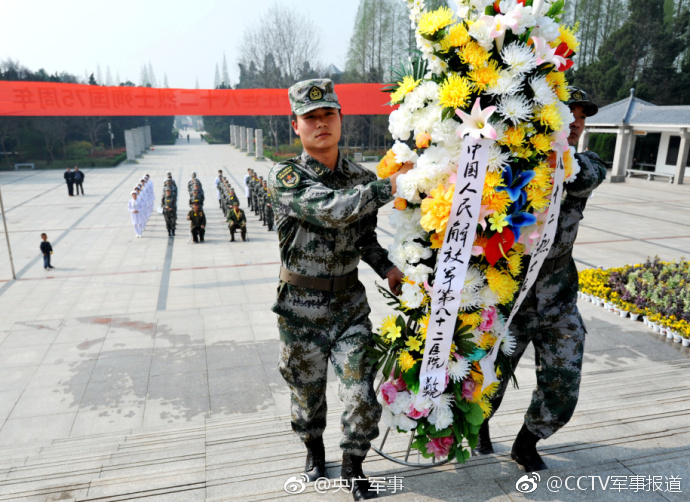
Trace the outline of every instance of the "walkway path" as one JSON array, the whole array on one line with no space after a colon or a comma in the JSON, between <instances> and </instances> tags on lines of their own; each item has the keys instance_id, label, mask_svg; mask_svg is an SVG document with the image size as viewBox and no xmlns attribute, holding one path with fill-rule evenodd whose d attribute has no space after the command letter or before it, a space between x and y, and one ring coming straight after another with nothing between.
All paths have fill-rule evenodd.
<instances>
[{"instance_id":1,"label":"walkway path","mask_svg":"<svg viewBox=\"0 0 690 502\"><path fill-rule=\"evenodd\" d=\"M213 181L220 167L238 189L248 166L266 176L272 163L251 158L226 145L212 146L185 138L172 147L157 147L136 164L110 169L86 169L85 196L68 198L61 171L0 173L18 280L12 281L4 239L0 241L0 500L120 500L150 497L154 500L230 500L269 499L286 496L282 484L301 469L304 451L289 429L289 395L277 370L278 336L270 306L274 298L279 259L276 233L267 231L253 214L249 214L249 243L232 242L216 202ZM581 306L589 328L582 397L574 419L564 430L543 444L553 475L681 476L683 492L690 492L689 350L661 342L640 324L622 320L589 305ZM690 249L690 187L635 179L623 185L604 184L589 203L575 253L580 266L613 266L642 261L651 254L674 260ZM509 391L501 411L493 422L498 455L470 461L465 468L452 464L426 471L406 469L371 454L366 466L371 473L404 476L404 491L391 498L403 500L517 500L515 483L521 474L507 456L534 383L533 360L529 354L517 371L521 389ZM135 239L125 203L137 178L150 173L160 198L165 172L172 171L180 189L178 237L168 240L163 218L154 212L142 239ZM185 213L186 181L195 170L206 189L207 243L200 245L187 244ZM629 500L632 495L609 491L551 493L542 485L535 494L539 500ZM331 411L327 457L336 473L339 456L336 445L338 407L335 384L328 385ZM390 312L375 288L376 275L364 265L360 274L370 293L374 324ZM47 232L54 249L54 271L43 270L38 250L40 232ZM385 207L381 212L379 235L385 247L393 241ZM637 495L646 500L686 500L686 494L656 492Z\"/></svg>"}]
</instances>

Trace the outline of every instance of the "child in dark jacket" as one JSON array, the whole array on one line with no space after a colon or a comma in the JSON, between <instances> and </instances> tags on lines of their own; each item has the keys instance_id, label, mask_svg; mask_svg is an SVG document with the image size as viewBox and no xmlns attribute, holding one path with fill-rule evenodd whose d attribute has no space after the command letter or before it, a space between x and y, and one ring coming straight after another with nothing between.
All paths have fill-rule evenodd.
<instances>
[{"instance_id":1,"label":"child in dark jacket","mask_svg":"<svg viewBox=\"0 0 690 502\"><path fill-rule=\"evenodd\" d=\"M43 242L40 243L40 249L43 255L44 265L45 270L55 268L50 264L51 256L52 252L53 252L51 244L48 242L46 233L42 233L41 236Z\"/></svg>"}]
</instances>

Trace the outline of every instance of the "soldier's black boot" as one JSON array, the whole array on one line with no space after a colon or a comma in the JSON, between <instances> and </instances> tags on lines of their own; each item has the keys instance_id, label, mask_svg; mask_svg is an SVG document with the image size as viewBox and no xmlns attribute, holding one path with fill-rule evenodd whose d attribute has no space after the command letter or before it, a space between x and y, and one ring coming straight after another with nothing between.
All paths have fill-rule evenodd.
<instances>
[{"instance_id":1,"label":"soldier's black boot","mask_svg":"<svg viewBox=\"0 0 690 502\"><path fill-rule=\"evenodd\" d=\"M309 481L312 482L322 477L326 477L325 456L325 451L322 437L321 437L304 442L305 446L307 449L307 454L305 468L305 473L307 476Z\"/></svg>"},{"instance_id":2,"label":"soldier's black boot","mask_svg":"<svg viewBox=\"0 0 690 502\"><path fill-rule=\"evenodd\" d=\"M372 499L377 497L377 493L370 490L371 485L369 481L364 475L362 468L362 463L366 457L343 453L343 458L341 472L341 478L347 481L351 488L351 492L355 501Z\"/></svg>"},{"instance_id":3,"label":"soldier's black boot","mask_svg":"<svg viewBox=\"0 0 690 502\"><path fill-rule=\"evenodd\" d=\"M477 443L476 448L472 449L471 452L472 456L480 456L493 454L494 452L490 436L489 427L489 421L485 420L480 427L478 435L478 439Z\"/></svg>"},{"instance_id":4,"label":"soldier's black boot","mask_svg":"<svg viewBox=\"0 0 690 502\"><path fill-rule=\"evenodd\" d=\"M536 443L541 439L528 430L524 423L522 428L518 434L512 448L511 454L511 458L524 468L526 472L531 472L544 470L548 468L537 451Z\"/></svg>"}]
</instances>

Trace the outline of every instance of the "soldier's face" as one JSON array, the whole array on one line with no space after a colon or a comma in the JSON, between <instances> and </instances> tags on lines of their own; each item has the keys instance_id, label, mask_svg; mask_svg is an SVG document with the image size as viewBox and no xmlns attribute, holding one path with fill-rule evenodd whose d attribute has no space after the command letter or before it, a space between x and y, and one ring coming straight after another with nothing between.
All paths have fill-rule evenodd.
<instances>
[{"instance_id":1,"label":"soldier's face","mask_svg":"<svg viewBox=\"0 0 690 502\"><path fill-rule=\"evenodd\" d=\"M568 144L571 146L577 146L578 142L583 131L584 131L585 123L587 116L584 111L583 107L580 105L571 105L571 111L575 119L570 125L570 134L568 137Z\"/></svg>"},{"instance_id":2,"label":"soldier's face","mask_svg":"<svg viewBox=\"0 0 690 502\"><path fill-rule=\"evenodd\" d=\"M341 134L342 117L338 109L332 108L319 108L303 115L297 116L297 120L292 121L293 128L295 132L300 138L305 150L310 151L327 151L337 147Z\"/></svg>"}]
</instances>

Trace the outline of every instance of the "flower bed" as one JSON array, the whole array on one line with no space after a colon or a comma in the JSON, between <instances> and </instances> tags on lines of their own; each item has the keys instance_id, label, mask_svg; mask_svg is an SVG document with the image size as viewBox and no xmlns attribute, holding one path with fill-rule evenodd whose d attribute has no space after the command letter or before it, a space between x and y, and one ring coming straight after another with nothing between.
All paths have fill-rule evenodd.
<instances>
[{"instance_id":1,"label":"flower bed","mask_svg":"<svg viewBox=\"0 0 690 502\"><path fill-rule=\"evenodd\" d=\"M647 322L678 334L686 340L690 340L690 263L684 259L677 262L663 262L657 257L648 259L645 263L604 270L600 269L587 269L579 272L579 290L588 299L598 299L623 312L643 316Z\"/></svg>"}]
</instances>

